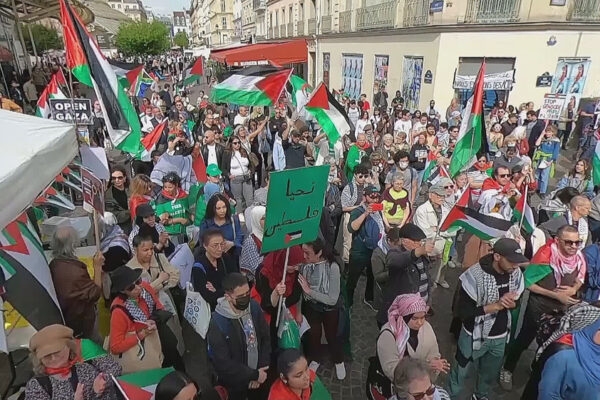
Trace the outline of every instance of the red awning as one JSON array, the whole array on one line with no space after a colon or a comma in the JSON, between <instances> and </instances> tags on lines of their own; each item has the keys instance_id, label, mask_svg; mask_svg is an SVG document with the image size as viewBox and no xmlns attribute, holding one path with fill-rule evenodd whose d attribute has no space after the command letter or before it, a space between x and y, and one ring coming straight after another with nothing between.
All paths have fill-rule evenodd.
<instances>
[{"instance_id":1,"label":"red awning","mask_svg":"<svg viewBox=\"0 0 600 400\"><path fill-rule=\"evenodd\" d=\"M278 66L290 64L307 62L307 45L305 40L301 39L300 40L272 43L258 43L231 49L212 51L210 57L211 59L234 66L249 65L254 65L263 63Z\"/></svg>"}]
</instances>

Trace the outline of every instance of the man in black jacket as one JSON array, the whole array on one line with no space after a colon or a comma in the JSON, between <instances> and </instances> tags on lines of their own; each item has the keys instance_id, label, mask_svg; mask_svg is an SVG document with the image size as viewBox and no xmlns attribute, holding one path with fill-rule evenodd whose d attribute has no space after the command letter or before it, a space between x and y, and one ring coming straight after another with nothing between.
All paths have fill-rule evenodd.
<instances>
[{"instance_id":1,"label":"man in black jacket","mask_svg":"<svg viewBox=\"0 0 600 400\"><path fill-rule=\"evenodd\" d=\"M201 149L201 153L204 160L206 166L213 164L218 164L219 169L223 170L223 155L225 152L225 146L220 144L215 141L215 135L214 131L210 130L206 130L204 133L204 144Z\"/></svg>"},{"instance_id":2,"label":"man in black jacket","mask_svg":"<svg viewBox=\"0 0 600 400\"><path fill-rule=\"evenodd\" d=\"M291 133L292 138L290 143L288 136L289 136L288 131L284 131L282 139L283 139L282 144L284 151L286 163L286 169L298 168L306 166L305 159L306 150L306 146L300 143L301 134L297 130L293 129Z\"/></svg>"},{"instance_id":3,"label":"man in black jacket","mask_svg":"<svg viewBox=\"0 0 600 400\"><path fill-rule=\"evenodd\" d=\"M388 251L386 258L386 265L388 269L389 279L383 290L383 305L380 309L377 316L377 321L380 327L388 321L388 309L396 297L401 294L419 293L427 303L429 299L431 287L431 280L428 273L430 263L427 255L433 251L433 241L429 241L425 242L426 236L422 230L417 226L411 223L406 223L399 231L399 236L401 240L401 248L393 248Z\"/></svg>"},{"instance_id":4,"label":"man in black jacket","mask_svg":"<svg viewBox=\"0 0 600 400\"><path fill-rule=\"evenodd\" d=\"M269 328L259 304L250 298L250 289L246 277L239 273L233 273L226 276L223 281L224 297L220 298L216 309L212 315L207 336L214 368L217 373L219 383L227 389L231 400L257 399L266 399L269 389L269 385L265 383L267 379L267 371L269 367L271 350Z\"/></svg>"}]
</instances>

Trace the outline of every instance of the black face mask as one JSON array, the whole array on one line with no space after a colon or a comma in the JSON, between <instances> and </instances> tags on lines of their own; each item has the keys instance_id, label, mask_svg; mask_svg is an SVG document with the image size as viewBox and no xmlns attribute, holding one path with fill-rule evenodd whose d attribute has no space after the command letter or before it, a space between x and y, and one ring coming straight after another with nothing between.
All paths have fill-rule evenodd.
<instances>
[{"instance_id":1,"label":"black face mask","mask_svg":"<svg viewBox=\"0 0 600 400\"><path fill-rule=\"evenodd\" d=\"M250 303L250 294L243 296L237 298L234 303L235 308L241 311L243 311L247 309Z\"/></svg>"}]
</instances>

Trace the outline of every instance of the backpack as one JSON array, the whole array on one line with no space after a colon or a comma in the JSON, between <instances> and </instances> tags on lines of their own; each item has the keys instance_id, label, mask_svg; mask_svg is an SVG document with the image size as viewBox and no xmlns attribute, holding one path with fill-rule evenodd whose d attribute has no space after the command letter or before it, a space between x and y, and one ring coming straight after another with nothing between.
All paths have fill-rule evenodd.
<instances>
[{"instance_id":1,"label":"backpack","mask_svg":"<svg viewBox=\"0 0 600 400\"><path fill-rule=\"evenodd\" d=\"M214 311L212 314L211 320L215 322L220 332L225 336L225 340L229 343L232 325L232 320ZM253 322L259 320L263 317L262 310L260 306L255 300L251 299L250 304L250 309ZM210 343L208 343L208 355L211 360L214 354L211 348ZM256 331L256 324L255 329Z\"/></svg>"},{"instance_id":2,"label":"backpack","mask_svg":"<svg viewBox=\"0 0 600 400\"><path fill-rule=\"evenodd\" d=\"M393 387L392 383L383 372L377 353L376 355L369 358L369 364L366 383L366 395L368 400L385 400L391 397L393 393ZM381 334L387 331L393 335L392 330L386 329L379 333L377 340Z\"/></svg>"}]
</instances>

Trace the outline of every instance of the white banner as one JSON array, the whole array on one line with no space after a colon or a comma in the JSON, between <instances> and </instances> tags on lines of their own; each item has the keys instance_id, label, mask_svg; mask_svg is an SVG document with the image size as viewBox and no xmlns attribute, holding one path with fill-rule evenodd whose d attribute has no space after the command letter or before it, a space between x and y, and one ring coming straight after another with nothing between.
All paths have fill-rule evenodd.
<instances>
[{"instance_id":1,"label":"white banner","mask_svg":"<svg viewBox=\"0 0 600 400\"><path fill-rule=\"evenodd\" d=\"M566 96L562 95L546 94L543 101L542 105L540 109L538 118L541 120L559 120L565 102Z\"/></svg>"},{"instance_id":2,"label":"white banner","mask_svg":"<svg viewBox=\"0 0 600 400\"><path fill-rule=\"evenodd\" d=\"M484 78L484 90L511 90L514 79L514 69L509 71L498 73L486 74ZM456 75L454 80L453 87L455 89L459 89L468 90L473 88L476 77L476 75L472 75L466 76Z\"/></svg>"}]
</instances>

